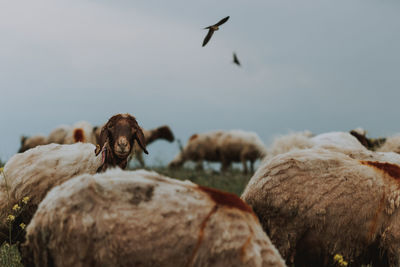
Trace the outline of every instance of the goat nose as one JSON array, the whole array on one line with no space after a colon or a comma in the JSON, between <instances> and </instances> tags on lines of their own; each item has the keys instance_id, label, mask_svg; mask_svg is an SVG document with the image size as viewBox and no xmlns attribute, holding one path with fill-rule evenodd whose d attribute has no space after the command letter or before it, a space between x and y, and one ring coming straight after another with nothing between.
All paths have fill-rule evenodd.
<instances>
[{"instance_id":1,"label":"goat nose","mask_svg":"<svg viewBox=\"0 0 400 267\"><path fill-rule=\"evenodd\" d=\"M128 144L126 140L121 140L118 142L118 146L121 148L125 148Z\"/></svg>"}]
</instances>

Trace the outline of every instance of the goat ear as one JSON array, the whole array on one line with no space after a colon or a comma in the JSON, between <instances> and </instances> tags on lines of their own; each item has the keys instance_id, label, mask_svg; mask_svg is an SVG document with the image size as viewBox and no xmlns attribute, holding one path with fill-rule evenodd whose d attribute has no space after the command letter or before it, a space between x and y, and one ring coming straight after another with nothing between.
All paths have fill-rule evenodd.
<instances>
[{"instance_id":1,"label":"goat ear","mask_svg":"<svg viewBox=\"0 0 400 267\"><path fill-rule=\"evenodd\" d=\"M101 130L100 135L98 139L98 145L102 148L106 142L110 143L108 142L109 137L107 136L109 136L108 131L108 126L106 125L104 125Z\"/></svg>"},{"instance_id":2,"label":"goat ear","mask_svg":"<svg viewBox=\"0 0 400 267\"><path fill-rule=\"evenodd\" d=\"M27 136L21 136L20 141L22 146L23 144L24 146L25 141L27 140Z\"/></svg>"},{"instance_id":3,"label":"goat ear","mask_svg":"<svg viewBox=\"0 0 400 267\"><path fill-rule=\"evenodd\" d=\"M144 153L148 154L148 151L146 149L146 144L144 135L142 130L139 126L137 129L136 127L136 132L134 136L134 137L143 151L144 151Z\"/></svg>"}]
</instances>

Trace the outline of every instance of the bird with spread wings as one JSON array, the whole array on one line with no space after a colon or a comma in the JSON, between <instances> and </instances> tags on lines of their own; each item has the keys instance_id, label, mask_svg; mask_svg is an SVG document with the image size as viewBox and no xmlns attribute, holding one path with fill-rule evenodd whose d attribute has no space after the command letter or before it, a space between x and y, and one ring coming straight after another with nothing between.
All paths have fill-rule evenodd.
<instances>
[{"instance_id":1,"label":"bird with spread wings","mask_svg":"<svg viewBox=\"0 0 400 267\"><path fill-rule=\"evenodd\" d=\"M226 17L222 19L217 23L213 25L209 26L203 29L207 29L209 30L205 38L204 39L202 46L204 47L209 41L211 38L214 32L218 30L220 25L224 24L229 18L229 16Z\"/></svg>"}]
</instances>

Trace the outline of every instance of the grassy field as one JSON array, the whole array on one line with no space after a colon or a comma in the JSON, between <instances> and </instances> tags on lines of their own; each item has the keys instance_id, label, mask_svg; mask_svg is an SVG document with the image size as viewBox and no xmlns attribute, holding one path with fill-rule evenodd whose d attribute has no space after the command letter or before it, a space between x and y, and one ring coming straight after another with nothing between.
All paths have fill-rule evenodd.
<instances>
[{"instance_id":1,"label":"grassy field","mask_svg":"<svg viewBox=\"0 0 400 267\"><path fill-rule=\"evenodd\" d=\"M215 171L211 169L207 169L199 171L194 169L184 168L175 170L171 170L165 167L146 167L147 170L152 170L169 177L174 178L181 180L189 180L195 183L200 185L214 188L233 193L239 196L243 191L246 185L251 177L251 174L245 175L239 170L235 169L222 173Z\"/></svg>"}]
</instances>

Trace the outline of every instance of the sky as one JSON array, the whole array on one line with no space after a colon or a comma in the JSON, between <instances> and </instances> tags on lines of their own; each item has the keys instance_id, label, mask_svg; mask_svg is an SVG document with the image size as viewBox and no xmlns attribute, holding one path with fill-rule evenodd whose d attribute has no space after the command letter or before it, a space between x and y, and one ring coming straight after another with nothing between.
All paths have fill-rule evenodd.
<instances>
[{"instance_id":1,"label":"sky","mask_svg":"<svg viewBox=\"0 0 400 267\"><path fill-rule=\"evenodd\" d=\"M134 115L143 128L150 129L166 124L170 126L176 137L185 143L192 134L218 129L241 129L256 132L267 145L278 135L294 131L309 130L315 134L331 131L346 131L358 127L364 127L372 137L393 135L400 132L398 113L400 74L400 2L393 0L374 1L370 0L254 0L190 1L170 0L167 5L158 1L98 0L26 0L16 1L0 0L0 159L6 160L18 151L21 135L46 135L56 126L85 120L94 125L101 125L116 113L129 113ZM145 160L149 164L168 163L178 151L178 144L159 141L148 147L150 154ZM208 30L202 29L229 15L230 19L217 30L206 47L200 46ZM242 68L232 64L232 52L237 52Z\"/></svg>"}]
</instances>

